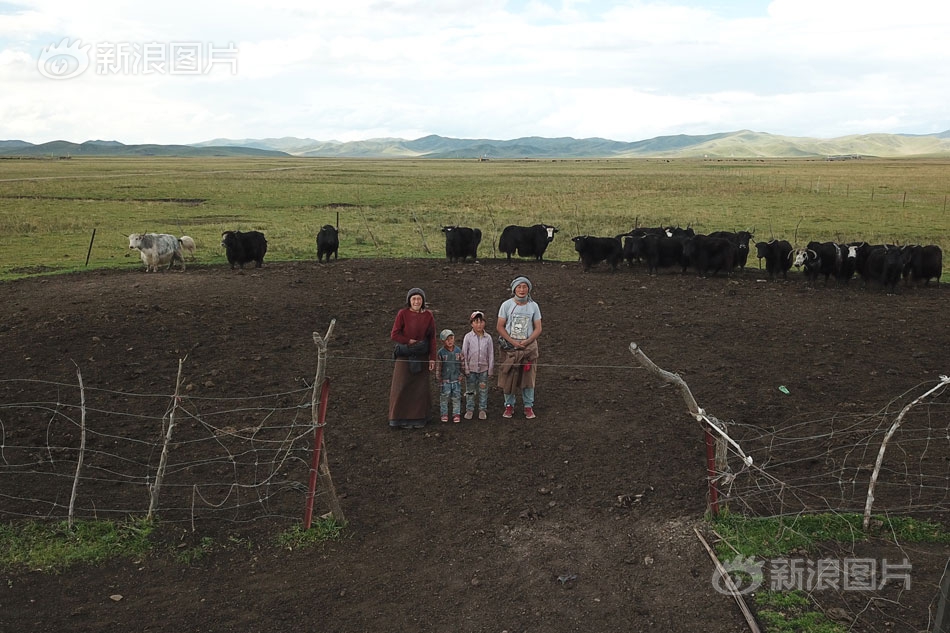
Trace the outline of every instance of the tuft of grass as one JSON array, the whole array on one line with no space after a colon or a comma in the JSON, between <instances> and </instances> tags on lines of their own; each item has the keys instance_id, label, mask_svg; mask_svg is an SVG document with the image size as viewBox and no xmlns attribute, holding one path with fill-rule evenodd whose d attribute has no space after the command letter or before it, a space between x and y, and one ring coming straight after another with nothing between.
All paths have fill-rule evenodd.
<instances>
[{"instance_id":1,"label":"tuft of grass","mask_svg":"<svg viewBox=\"0 0 950 633\"><path fill-rule=\"evenodd\" d=\"M210 537L206 536L201 538L197 545L183 549L175 551L174 556L177 562L187 565L194 563L203 559L210 555L215 549L214 539Z\"/></svg>"},{"instance_id":2,"label":"tuft of grass","mask_svg":"<svg viewBox=\"0 0 950 633\"><path fill-rule=\"evenodd\" d=\"M315 520L308 531L304 529L298 523L277 536L277 545L292 550L311 546L329 540L334 540L340 538L345 526L331 517Z\"/></svg>"},{"instance_id":3,"label":"tuft of grass","mask_svg":"<svg viewBox=\"0 0 950 633\"><path fill-rule=\"evenodd\" d=\"M757 615L770 633L844 633L847 629L829 619L823 614L812 609L812 602L800 591L784 592L776 592L766 591L756 594L755 599Z\"/></svg>"},{"instance_id":4,"label":"tuft of grass","mask_svg":"<svg viewBox=\"0 0 950 633\"><path fill-rule=\"evenodd\" d=\"M131 518L123 522L103 521L75 521L71 529L66 521L51 523L32 521L18 524L0 525L0 568L25 567L47 571L54 571L79 563L97 564L109 559L119 557L135 558L148 552L151 548L150 536L154 529L154 523L143 518Z\"/></svg>"},{"instance_id":5,"label":"tuft of grass","mask_svg":"<svg viewBox=\"0 0 950 633\"><path fill-rule=\"evenodd\" d=\"M907 543L916 542L950 543L950 533L942 524L906 517L873 516L867 532L862 529L863 515L855 513L829 513L780 517L752 517L725 512L711 521L713 528L723 539L717 546L718 554L728 561L737 555L749 557L768 558L783 555L793 551L814 551L821 542L854 542L873 537L880 537Z\"/></svg>"}]
</instances>

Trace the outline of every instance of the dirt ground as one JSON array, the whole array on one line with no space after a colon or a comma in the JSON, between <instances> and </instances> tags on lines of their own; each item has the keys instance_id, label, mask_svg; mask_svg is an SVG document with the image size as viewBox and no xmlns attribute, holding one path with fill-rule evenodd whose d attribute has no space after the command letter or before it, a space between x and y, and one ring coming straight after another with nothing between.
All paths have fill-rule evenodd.
<instances>
[{"instance_id":1,"label":"dirt ground","mask_svg":"<svg viewBox=\"0 0 950 633\"><path fill-rule=\"evenodd\" d=\"M178 524L164 527L160 539L192 543L206 533L225 545L187 565L165 554L54 573L22 570L6 574L0 589L0 630L5 632L130 631L323 631L376 633L402 631L593 633L616 631L737 632L748 630L734 600L713 590L713 566L695 534L706 508L703 434L686 413L681 394L637 366L627 347L634 341L661 367L681 374L704 409L723 419L770 426L810 416L819 421L846 403L850 410L877 411L895 396L950 369L950 292L945 285L886 294L875 288L809 286L798 276L787 282L767 282L759 269L713 279L667 272L651 278L641 269L582 273L578 262L449 264L437 260L340 260L329 263L268 263L261 270L192 266L187 271L150 274L134 269L0 283L2 379L27 378L75 383L76 362L90 385L123 393L170 393L181 357L190 382L217 395L274 392L298 386L316 367L312 332L325 333L332 317L338 319L329 347L332 388L326 434L329 462L349 525L343 539L295 552L274 546L272 537L289 525L270 522L200 526L198 535ZM492 391L490 420L393 431L386 424L391 323L410 286L424 287L438 327L467 332L466 316L475 308L494 314L518 274L530 276L544 318L535 420L501 418L501 393ZM913 590L876 594L815 596L824 608L843 608L855 631L928 631L947 547L857 543L850 553L868 556L906 555L913 564ZM29 389L0 381L0 403L30 399ZM30 498L29 488L4 473L0 491ZM13 428L15 412L0 413L6 429ZM231 533L240 535L240 544L225 546Z\"/></svg>"}]
</instances>

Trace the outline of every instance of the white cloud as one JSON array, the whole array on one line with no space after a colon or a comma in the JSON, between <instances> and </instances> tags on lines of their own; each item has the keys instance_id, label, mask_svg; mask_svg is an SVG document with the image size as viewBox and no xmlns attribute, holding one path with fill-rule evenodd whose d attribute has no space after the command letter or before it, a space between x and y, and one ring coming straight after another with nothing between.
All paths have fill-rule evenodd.
<instances>
[{"instance_id":1,"label":"white cloud","mask_svg":"<svg viewBox=\"0 0 950 633\"><path fill-rule=\"evenodd\" d=\"M133 4L111 0L83 6L63 0L41 0L0 5L0 137L30 140L113 138L126 142L192 142L218 136L244 137L292 135L344 140L381 136L443 135L506 138L535 134L636 140L661 134L706 133L748 128L779 134L826 136L866 132L935 132L950 128L945 106L950 99L950 52L943 42L950 27L950 13L936 0L910 0L896 4L874 0L780 0L732 4L726 14L716 4L690 0L608 2L604 0L510 1L427 0L277 1L264 6L250 0ZM236 75L222 65L206 76L98 72L94 67L77 79L59 81L42 78L35 65L40 49L65 37L82 39L84 43L123 42L132 44L185 42L238 47Z\"/></svg>"}]
</instances>

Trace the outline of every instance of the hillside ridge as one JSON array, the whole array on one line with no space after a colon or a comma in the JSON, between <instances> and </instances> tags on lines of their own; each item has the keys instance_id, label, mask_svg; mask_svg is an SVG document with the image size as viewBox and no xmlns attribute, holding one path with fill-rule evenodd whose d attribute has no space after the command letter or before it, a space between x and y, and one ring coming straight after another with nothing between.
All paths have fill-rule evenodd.
<instances>
[{"instance_id":1,"label":"hillside ridge","mask_svg":"<svg viewBox=\"0 0 950 633\"><path fill-rule=\"evenodd\" d=\"M126 144L116 141L93 140L77 143L61 140L38 144L17 140L0 140L0 156L70 157L75 156L279 156L358 158L502 159L605 158L825 158L950 156L950 131L923 135L874 133L844 136L830 139L782 136L748 130L702 135L670 135L630 142L599 138L545 137L531 136L505 140L491 139L466 139L430 135L411 140L396 138L379 138L345 142L294 137L243 139L218 138L191 144Z\"/></svg>"}]
</instances>

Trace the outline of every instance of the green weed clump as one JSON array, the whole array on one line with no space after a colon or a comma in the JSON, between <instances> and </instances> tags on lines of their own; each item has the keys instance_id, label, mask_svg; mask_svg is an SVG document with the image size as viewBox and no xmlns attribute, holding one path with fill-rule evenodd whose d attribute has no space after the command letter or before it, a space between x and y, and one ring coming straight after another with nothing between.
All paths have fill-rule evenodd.
<instances>
[{"instance_id":1,"label":"green weed clump","mask_svg":"<svg viewBox=\"0 0 950 633\"><path fill-rule=\"evenodd\" d=\"M716 544L717 555L726 562L742 557L761 560L781 557L791 553L798 554L815 552L820 546L835 543L849 544L872 538L882 538L904 544L922 542L950 544L950 533L944 525L910 517L872 516L868 531L863 529L863 515L855 513L829 513L775 517L753 517L724 512L710 521L712 528L721 539ZM817 609L808 596L800 591L775 591L763 590L754 595L757 616L769 632L798 633L843 633L848 629L829 619Z\"/></svg>"},{"instance_id":2,"label":"green weed clump","mask_svg":"<svg viewBox=\"0 0 950 633\"><path fill-rule=\"evenodd\" d=\"M756 611L759 618L766 626L767 632L776 633L846 633L846 628L830 620L822 613L815 610L809 598L800 591L784 592L765 591L756 594L755 599Z\"/></svg>"},{"instance_id":3,"label":"green weed clump","mask_svg":"<svg viewBox=\"0 0 950 633\"><path fill-rule=\"evenodd\" d=\"M813 551L823 542L852 543L874 537L886 538L902 543L926 542L950 544L950 532L941 524L908 517L873 516L867 531L863 530L863 515L855 513L828 513L779 517L751 517L727 512L712 520L712 527L723 539L717 546L717 553L726 560L739 556L758 558L770 558L784 555L794 551Z\"/></svg>"},{"instance_id":4,"label":"green weed clump","mask_svg":"<svg viewBox=\"0 0 950 633\"><path fill-rule=\"evenodd\" d=\"M297 549L309 547L330 540L341 538L345 526L331 517L315 520L309 529L305 530L301 525L297 524L279 534L276 539L278 546L288 549Z\"/></svg>"},{"instance_id":5,"label":"green weed clump","mask_svg":"<svg viewBox=\"0 0 950 633\"><path fill-rule=\"evenodd\" d=\"M37 521L0 525L0 568L24 567L48 571L61 569L77 563L96 564L115 557L135 558L148 552L151 547L149 538L154 528L153 523L141 518L131 518L125 521L77 521L70 527L66 521L48 523Z\"/></svg>"}]
</instances>

